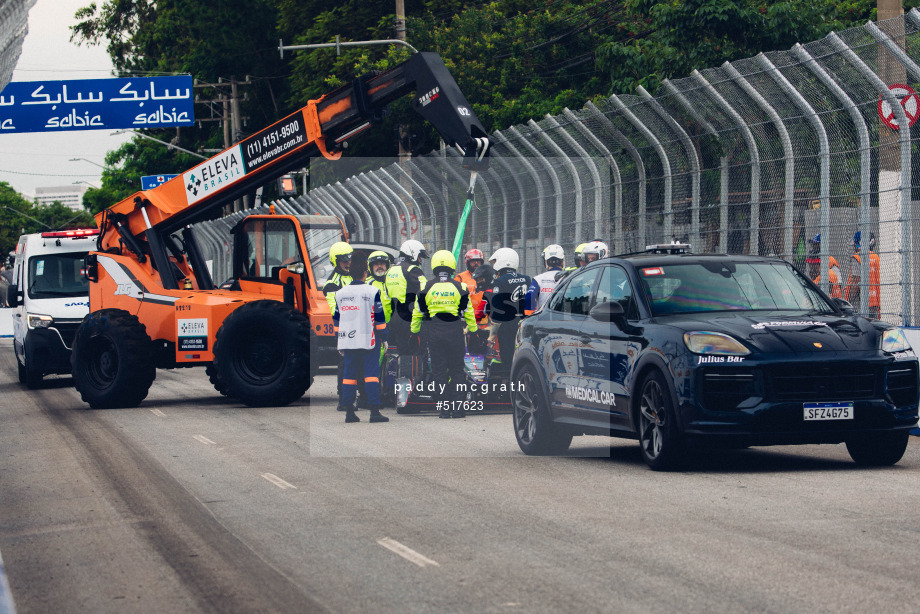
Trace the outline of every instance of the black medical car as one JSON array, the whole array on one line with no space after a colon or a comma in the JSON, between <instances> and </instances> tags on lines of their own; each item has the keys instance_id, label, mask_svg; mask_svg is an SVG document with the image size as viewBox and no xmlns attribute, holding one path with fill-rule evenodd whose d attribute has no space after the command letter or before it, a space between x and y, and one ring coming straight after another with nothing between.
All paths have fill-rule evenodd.
<instances>
[{"instance_id":1,"label":"black medical car","mask_svg":"<svg viewBox=\"0 0 920 614\"><path fill-rule=\"evenodd\" d=\"M856 316L847 302L826 297L808 278L782 259L751 256L690 254L687 246L651 246L646 252L600 260L566 276L543 309L521 322L512 374L513 423L518 443L526 454L559 454L568 448L574 435L599 434L638 439L644 460L655 470L678 468L691 450L711 446L743 446L845 442L853 461L866 465L891 465L902 459L911 430L918 421L918 361L900 327Z\"/></svg>"}]
</instances>

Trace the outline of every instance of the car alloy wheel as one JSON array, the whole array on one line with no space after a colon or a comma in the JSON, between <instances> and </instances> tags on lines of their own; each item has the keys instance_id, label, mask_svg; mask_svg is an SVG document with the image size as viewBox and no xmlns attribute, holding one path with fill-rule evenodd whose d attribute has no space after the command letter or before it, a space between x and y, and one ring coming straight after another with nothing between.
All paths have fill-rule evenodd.
<instances>
[{"instance_id":1,"label":"car alloy wheel","mask_svg":"<svg viewBox=\"0 0 920 614\"><path fill-rule=\"evenodd\" d=\"M662 374L657 371L651 371L642 384L638 410L638 434L642 456L649 467L654 470L668 470L678 468L684 459L685 447L679 432L669 390Z\"/></svg>"},{"instance_id":2,"label":"car alloy wheel","mask_svg":"<svg viewBox=\"0 0 920 614\"><path fill-rule=\"evenodd\" d=\"M519 386L512 396L514 429L516 438L522 451L529 455L551 455L562 454L569 448L573 435L571 431L565 427L554 423L542 392L542 388L532 366L527 365L519 373L517 379Z\"/></svg>"}]
</instances>

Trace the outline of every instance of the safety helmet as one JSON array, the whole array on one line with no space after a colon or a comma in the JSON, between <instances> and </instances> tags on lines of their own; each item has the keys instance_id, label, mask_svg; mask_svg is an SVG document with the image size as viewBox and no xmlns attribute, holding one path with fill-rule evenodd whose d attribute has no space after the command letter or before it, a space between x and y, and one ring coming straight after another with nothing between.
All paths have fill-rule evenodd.
<instances>
[{"instance_id":1,"label":"safety helmet","mask_svg":"<svg viewBox=\"0 0 920 614\"><path fill-rule=\"evenodd\" d=\"M422 243L416 240L411 239L406 241L401 245L400 250L401 255L405 256L409 260L414 262L419 260L421 258L428 258L429 254Z\"/></svg>"},{"instance_id":2,"label":"safety helmet","mask_svg":"<svg viewBox=\"0 0 920 614\"><path fill-rule=\"evenodd\" d=\"M464 258L465 262L467 263L471 260L481 260L485 263L485 259L482 251L476 248L472 248L467 251Z\"/></svg>"},{"instance_id":3,"label":"safety helmet","mask_svg":"<svg viewBox=\"0 0 920 614\"><path fill-rule=\"evenodd\" d=\"M548 266L561 266L564 262L565 257L563 248L557 244L550 244L542 251L542 257Z\"/></svg>"},{"instance_id":4,"label":"safety helmet","mask_svg":"<svg viewBox=\"0 0 920 614\"><path fill-rule=\"evenodd\" d=\"M608 246L604 242L598 241L593 241L584 246L583 253L587 263L587 255L592 254L596 254L598 260L605 258L609 252Z\"/></svg>"},{"instance_id":5,"label":"safety helmet","mask_svg":"<svg viewBox=\"0 0 920 614\"><path fill-rule=\"evenodd\" d=\"M343 261L351 259L351 255L354 251L351 245L345 242L338 242L333 244L329 252L329 259L331 264L335 267L338 264L340 257Z\"/></svg>"},{"instance_id":6,"label":"safety helmet","mask_svg":"<svg viewBox=\"0 0 920 614\"><path fill-rule=\"evenodd\" d=\"M449 268L452 273L456 268L456 260L451 251L443 250L439 250L433 254L431 261L432 272L437 272L437 268Z\"/></svg>"},{"instance_id":7,"label":"safety helmet","mask_svg":"<svg viewBox=\"0 0 920 614\"><path fill-rule=\"evenodd\" d=\"M490 256L489 260L495 270L499 272L505 269L517 269L519 262L519 257L516 251L510 248L505 247L497 250Z\"/></svg>"},{"instance_id":8,"label":"safety helmet","mask_svg":"<svg viewBox=\"0 0 920 614\"><path fill-rule=\"evenodd\" d=\"M575 264L579 266L584 263L584 255L583 250L589 243L583 243L578 245L575 249L574 254Z\"/></svg>"},{"instance_id":9,"label":"safety helmet","mask_svg":"<svg viewBox=\"0 0 920 614\"><path fill-rule=\"evenodd\" d=\"M367 263L368 272L373 275L373 265L376 263L383 262L389 267L392 261L389 255L385 252L379 250L370 253L368 256Z\"/></svg>"},{"instance_id":10,"label":"safety helmet","mask_svg":"<svg viewBox=\"0 0 920 614\"><path fill-rule=\"evenodd\" d=\"M476 283L478 288L483 288L491 286L495 276L495 271L490 263L485 263L477 268L472 274L472 278Z\"/></svg>"}]
</instances>

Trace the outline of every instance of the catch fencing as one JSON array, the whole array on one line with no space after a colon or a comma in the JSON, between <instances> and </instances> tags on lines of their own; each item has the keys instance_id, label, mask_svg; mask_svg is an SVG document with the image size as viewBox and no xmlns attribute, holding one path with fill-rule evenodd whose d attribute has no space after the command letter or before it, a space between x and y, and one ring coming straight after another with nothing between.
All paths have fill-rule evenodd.
<instances>
[{"instance_id":1,"label":"catch fencing","mask_svg":"<svg viewBox=\"0 0 920 614\"><path fill-rule=\"evenodd\" d=\"M861 255L871 248L880 258L880 306L882 320L917 326L920 288L915 185L920 163L912 126L920 114L920 99L911 92L920 88L920 13L915 9L902 17L835 33L817 41L707 69L678 80L665 80L654 96L640 86L635 95L615 95L557 115L494 132L491 168L480 175L475 191L475 206L466 229L464 250L474 246L488 252L505 245L519 250L523 271L532 275L542 270L541 251L549 243L559 243L570 257L576 245L599 237L617 253L635 252L653 243L687 240L697 252L781 256L807 272L809 251L820 257L820 283L829 294L829 267L838 264L840 289L860 313L872 314L870 258L852 259L854 233L861 232ZM450 249L469 181L457 151L443 150L358 174L310 190L308 195L275 203L281 211L333 214L349 221L358 239L398 245L407 238L419 239L431 249ZM203 242L219 277L229 275L229 230L236 217L203 224L208 236Z\"/></svg>"}]
</instances>

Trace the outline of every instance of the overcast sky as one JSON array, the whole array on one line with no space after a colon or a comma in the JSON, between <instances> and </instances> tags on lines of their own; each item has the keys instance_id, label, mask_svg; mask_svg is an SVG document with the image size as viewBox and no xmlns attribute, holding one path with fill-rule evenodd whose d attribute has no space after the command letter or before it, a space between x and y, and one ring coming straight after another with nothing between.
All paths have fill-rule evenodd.
<instances>
[{"instance_id":1,"label":"overcast sky","mask_svg":"<svg viewBox=\"0 0 920 614\"><path fill-rule=\"evenodd\" d=\"M70 158L84 158L99 165L103 165L105 154L130 139L129 135L110 136L114 129L52 133L24 133L0 135L0 180L8 183L21 193L31 195L36 187L69 185L77 181L85 181L97 187L102 169L86 161L71 162ZM13 75L13 81L37 81L111 77L111 63L103 47L78 46L70 42L70 26L75 24L74 14L79 8L89 5L92 0L38 0L29 12L28 25L29 31L23 43L23 50Z\"/></svg>"}]
</instances>

